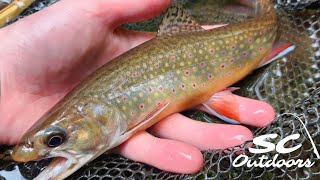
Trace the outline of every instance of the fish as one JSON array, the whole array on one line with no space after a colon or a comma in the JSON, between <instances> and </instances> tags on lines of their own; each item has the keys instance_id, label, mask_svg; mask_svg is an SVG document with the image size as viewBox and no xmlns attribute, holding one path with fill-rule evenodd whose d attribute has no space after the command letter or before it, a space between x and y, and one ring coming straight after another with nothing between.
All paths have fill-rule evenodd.
<instances>
[{"instance_id":1,"label":"fish","mask_svg":"<svg viewBox=\"0 0 320 180\"><path fill-rule=\"evenodd\" d=\"M34 179L64 179L90 161L124 142L134 134L146 129L165 117L177 112L185 110L206 102L216 93L221 91L243 78L266 62L273 49L277 34L277 16L267 0L258 2L260 9L258 15L244 22L232 24L212 30L204 30L187 12L177 5L171 5L166 12L156 37L140 45L117 57L97 70L78 85L34 124L23 136L13 150L12 155L13 160L20 162L26 162L46 158L54 158L50 165ZM287 50L291 45L286 48L282 52Z\"/></svg>"}]
</instances>

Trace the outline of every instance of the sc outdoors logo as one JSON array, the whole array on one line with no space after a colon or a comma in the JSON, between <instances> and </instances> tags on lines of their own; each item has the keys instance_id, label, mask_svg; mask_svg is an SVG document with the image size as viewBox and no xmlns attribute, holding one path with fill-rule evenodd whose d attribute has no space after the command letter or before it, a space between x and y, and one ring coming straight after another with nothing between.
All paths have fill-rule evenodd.
<instances>
[{"instance_id":1,"label":"sc outdoors logo","mask_svg":"<svg viewBox=\"0 0 320 180\"><path fill-rule=\"evenodd\" d=\"M236 157L232 164L235 167L240 167L246 164L248 168L253 167L261 167L259 168L268 167L276 167L281 168L279 167L285 166L288 168L294 166L298 166L299 168L304 167L309 167L313 166L316 162L311 162L309 158L305 160L299 159L291 159L287 161L283 159L278 160L279 153L282 154L290 153L300 148L303 144L299 144L294 147L288 148L284 147L285 143L291 140L295 140L299 138L301 134L293 134L282 139L276 145L272 143L264 140L269 139L274 139L279 135L275 134L267 134L254 138L253 141L254 144L259 146L266 147L263 149L249 148L249 153L260 154L270 152L276 150L277 154L272 158L274 159L270 159L265 155L260 156L258 161L256 160L250 160L248 156L244 154L242 154ZM313 147L314 151L313 151L319 161L320 157L319 153L316 148L315 144L310 135L305 125L299 117L293 114L289 113L285 113L281 115L291 115L301 123Z\"/></svg>"}]
</instances>

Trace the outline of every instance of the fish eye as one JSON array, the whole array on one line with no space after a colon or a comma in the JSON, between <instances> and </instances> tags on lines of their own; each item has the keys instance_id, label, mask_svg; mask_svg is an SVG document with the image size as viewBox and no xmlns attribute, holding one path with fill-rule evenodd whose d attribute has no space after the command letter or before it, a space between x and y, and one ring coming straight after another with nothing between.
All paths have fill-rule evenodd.
<instances>
[{"instance_id":1,"label":"fish eye","mask_svg":"<svg viewBox=\"0 0 320 180\"><path fill-rule=\"evenodd\" d=\"M64 142L65 138L63 134L52 134L54 135L50 135L47 140L47 143L48 147L56 147L60 145Z\"/></svg>"}]
</instances>

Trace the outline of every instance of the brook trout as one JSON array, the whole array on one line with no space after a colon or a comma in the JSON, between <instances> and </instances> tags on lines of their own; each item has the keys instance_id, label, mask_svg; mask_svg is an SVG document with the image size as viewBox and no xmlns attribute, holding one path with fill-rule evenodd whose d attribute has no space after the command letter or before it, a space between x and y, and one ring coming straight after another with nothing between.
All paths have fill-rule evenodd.
<instances>
[{"instance_id":1,"label":"brook trout","mask_svg":"<svg viewBox=\"0 0 320 180\"><path fill-rule=\"evenodd\" d=\"M146 129L165 117L171 114L191 108L209 100L211 96L238 81L258 67L267 59L275 41L277 33L277 18L268 1L259 1L259 15L243 23L229 25L217 29L205 31L182 8L175 6L169 7L160 26L157 37L121 55L105 65L92 74L75 88L28 130L13 150L12 158L17 161L27 162L43 158L55 157L53 161L36 179L64 179L88 162L125 141L135 133Z\"/></svg>"}]
</instances>

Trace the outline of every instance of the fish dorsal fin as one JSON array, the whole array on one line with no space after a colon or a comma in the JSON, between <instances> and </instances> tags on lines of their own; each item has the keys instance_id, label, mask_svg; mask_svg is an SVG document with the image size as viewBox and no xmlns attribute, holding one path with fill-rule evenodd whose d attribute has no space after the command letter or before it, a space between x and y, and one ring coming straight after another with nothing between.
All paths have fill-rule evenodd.
<instances>
[{"instance_id":1,"label":"fish dorsal fin","mask_svg":"<svg viewBox=\"0 0 320 180\"><path fill-rule=\"evenodd\" d=\"M181 7L177 5L173 4L168 7L168 8L164 14L162 22L159 28L157 36L178 34L186 32L205 31L194 19L190 14Z\"/></svg>"}]
</instances>

